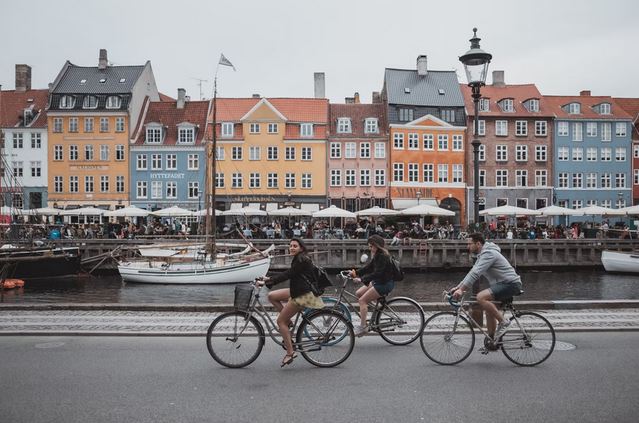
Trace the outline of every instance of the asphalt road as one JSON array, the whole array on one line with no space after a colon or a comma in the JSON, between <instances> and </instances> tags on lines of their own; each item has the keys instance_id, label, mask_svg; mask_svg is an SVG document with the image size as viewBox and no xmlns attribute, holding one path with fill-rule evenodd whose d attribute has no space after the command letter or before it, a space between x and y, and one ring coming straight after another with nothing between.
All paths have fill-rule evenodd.
<instances>
[{"instance_id":1,"label":"asphalt road","mask_svg":"<svg viewBox=\"0 0 639 423\"><path fill-rule=\"evenodd\" d=\"M236 370L222 368L209 357L203 337L61 337L9 336L0 338L0 421L9 423L30 422L418 422L637 422L639 397L638 332L596 333L560 333L558 340L576 345L576 350L555 351L548 361L535 368L521 368L511 364L500 352L484 356L475 351L466 362L454 367L439 366L427 360L418 343L407 347L391 347L375 336L358 339L353 355L340 367L332 369L315 368L300 357L289 367L280 370L278 363L284 353L269 340L261 356L248 368Z\"/></svg>"}]
</instances>

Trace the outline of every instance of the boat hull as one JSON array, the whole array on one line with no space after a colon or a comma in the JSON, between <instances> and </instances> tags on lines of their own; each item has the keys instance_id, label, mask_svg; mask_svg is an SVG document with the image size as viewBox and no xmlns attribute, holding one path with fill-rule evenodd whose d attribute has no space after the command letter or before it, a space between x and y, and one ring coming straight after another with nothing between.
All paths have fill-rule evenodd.
<instances>
[{"instance_id":1,"label":"boat hull","mask_svg":"<svg viewBox=\"0 0 639 423\"><path fill-rule=\"evenodd\" d=\"M611 272L639 273L639 254L637 253L618 252L608 251L603 251L601 259L603 265L606 271Z\"/></svg>"},{"instance_id":2,"label":"boat hull","mask_svg":"<svg viewBox=\"0 0 639 423\"><path fill-rule=\"evenodd\" d=\"M63 248L44 248L5 250L0 251L0 261L11 266L8 274L10 277L28 280L61 278L78 275L81 271L81 258L79 248L75 247L65 247Z\"/></svg>"}]
</instances>

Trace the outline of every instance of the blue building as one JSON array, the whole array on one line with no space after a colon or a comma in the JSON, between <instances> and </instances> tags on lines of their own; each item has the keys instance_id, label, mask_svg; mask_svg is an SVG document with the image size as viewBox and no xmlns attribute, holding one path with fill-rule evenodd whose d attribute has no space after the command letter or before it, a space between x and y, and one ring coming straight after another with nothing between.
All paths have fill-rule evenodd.
<instances>
[{"instance_id":1,"label":"blue building","mask_svg":"<svg viewBox=\"0 0 639 423\"><path fill-rule=\"evenodd\" d=\"M579 96L544 96L556 117L554 125L554 203L562 207L579 208L594 205L610 208L620 208L632 204L632 118L608 96L591 96L590 91L582 91ZM602 217L595 217L594 220L600 221ZM593 220L589 217L580 220Z\"/></svg>"},{"instance_id":2,"label":"blue building","mask_svg":"<svg viewBox=\"0 0 639 423\"><path fill-rule=\"evenodd\" d=\"M210 101L191 101L186 97L184 89L179 89L177 101L146 102L139 122L131 140L130 157L131 204L147 210L156 210L172 206L177 206L195 211L204 208L204 190L206 155L205 135Z\"/></svg>"}]
</instances>

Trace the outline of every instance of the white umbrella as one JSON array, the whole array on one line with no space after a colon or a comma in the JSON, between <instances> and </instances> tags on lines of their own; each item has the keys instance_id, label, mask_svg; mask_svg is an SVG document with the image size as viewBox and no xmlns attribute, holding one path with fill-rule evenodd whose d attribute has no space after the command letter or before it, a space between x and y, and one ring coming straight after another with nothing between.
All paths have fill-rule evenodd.
<instances>
[{"instance_id":1,"label":"white umbrella","mask_svg":"<svg viewBox=\"0 0 639 423\"><path fill-rule=\"evenodd\" d=\"M626 215L626 212L621 209L613 209L594 205L586 207L583 208L575 209L576 215L581 216L621 216Z\"/></svg>"},{"instance_id":2,"label":"white umbrella","mask_svg":"<svg viewBox=\"0 0 639 423\"><path fill-rule=\"evenodd\" d=\"M221 212L221 215L226 216L266 216L267 212L254 208L246 206L248 207L244 207L236 209L232 209Z\"/></svg>"},{"instance_id":3,"label":"white umbrella","mask_svg":"<svg viewBox=\"0 0 639 423\"><path fill-rule=\"evenodd\" d=\"M134 205L129 206L112 211L108 211L104 213L104 216L109 217L144 217L149 216L150 212L144 209L142 209Z\"/></svg>"},{"instance_id":4,"label":"white umbrella","mask_svg":"<svg viewBox=\"0 0 639 423\"><path fill-rule=\"evenodd\" d=\"M579 215L579 212L573 209L552 205L537 210L544 216L572 216Z\"/></svg>"},{"instance_id":5,"label":"white umbrella","mask_svg":"<svg viewBox=\"0 0 639 423\"><path fill-rule=\"evenodd\" d=\"M269 216L283 216L287 217L302 216L311 216L312 212L293 207L286 207L279 209L271 210L267 212Z\"/></svg>"},{"instance_id":6,"label":"white umbrella","mask_svg":"<svg viewBox=\"0 0 639 423\"><path fill-rule=\"evenodd\" d=\"M192 213L192 216L197 216L199 217L206 216L207 212L206 208ZM218 216L222 214L223 212L219 210L216 209L215 212L216 216ZM212 215L212 209L209 209L209 214Z\"/></svg>"},{"instance_id":7,"label":"white umbrella","mask_svg":"<svg viewBox=\"0 0 639 423\"><path fill-rule=\"evenodd\" d=\"M172 217L191 216L192 212L189 210L181 208L177 206L173 206L166 208L151 212L152 215L163 217Z\"/></svg>"},{"instance_id":8,"label":"white umbrella","mask_svg":"<svg viewBox=\"0 0 639 423\"><path fill-rule=\"evenodd\" d=\"M352 212L339 208L332 204L331 206L322 210L316 212L311 215L315 218L355 218L356 214Z\"/></svg>"},{"instance_id":9,"label":"white umbrella","mask_svg":"<svg viewBox=\"0 0 639 423\"><path fill-rule=\"evenodd\" d=\"M356 214L359 216L371 216L369 217L378 216L385 216L396 215L400 213L399 211L380 207L375 205L374 207L358 211Z\"/></svg>"},{"instance_id":10,"label":"white umbrella","mask_svg":"<svg viewBox=\"0 0 639 423\"><path fill-rule=\"evenodd\" d=\"M401 215L407 215L430 216L454 216L455 212L439 207L434 206L426 204L421 204L416 206L405 209L400 212Z\"/></svg>"},{"instance_id":11,"label":"white umbrella","mask_svg":"<svg viewBox=\"0 0 639 423\"><path fill-rule=\"evenodd\" d=\"M29 211L6 206L2 206L1 208L0 206L0 214L3 215L14 215L23 214Z\"/></svg>"},{"instance_id":12,"label":"white umbrella","mask_svg":"<svg viewBox=\"0 0 639 423\"><path fill-rule=\"evenodd\" d=\"M540 211L536 210L511 206L506 205L488 209L482 210L478 213L481 215L496 216L536 216L541 215Z\"/></svg>"},{"instance_id":13,"label":"white umbrella","mask_svg":"<svg viewBox=\"0 0 639 423\"><path fill-rule=\"evenodd\" d=\"M93 207L85 207L83 208L72 209L61 211L60 215L67 216L101 216L107 211L105 210Z\"/></svg>"},{"instance_id":14,"label":"white umbrella","mask_svg":"<svg viewBox=\"0 0 639 423\"><path fill-rule=\"evenodd\" d=\"M48 207L44 207L42 208L30 209L28 212L29 215L43 215L47 216L60 215L60 214L63 210L55 208Z\"/></svg>"},{"instance_id":15,"label":"white umbrella","mask_svg":"<svg viewBox=\"0 0 639 423\"><path fill-rule=\"evenodd\" d=\"M627 215L639 215L639 205L633 205L635 206L631 206L619 209L618 210L622 211Z\"/></svg>"}]
</instances>

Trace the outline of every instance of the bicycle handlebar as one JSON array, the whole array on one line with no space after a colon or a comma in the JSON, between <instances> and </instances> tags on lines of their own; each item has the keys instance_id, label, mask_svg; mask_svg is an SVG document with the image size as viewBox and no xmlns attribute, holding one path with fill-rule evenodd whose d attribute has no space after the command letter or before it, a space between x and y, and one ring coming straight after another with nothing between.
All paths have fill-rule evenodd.
<instances>
[{"instance_id":1,"label":"bicycle handlebar","mask_svg":"<svg viewBox=\"0 0 639 423\"><path fill-rule=\"evenodd\" d=\"M462 301L460 300L456 300L454 299L452 293L451 295L448 291L444 291L444 297L447 302L453 307L455 308L459 308L461 305Z\"/></svg>"}]
</instances>

